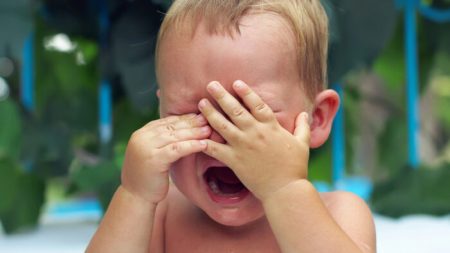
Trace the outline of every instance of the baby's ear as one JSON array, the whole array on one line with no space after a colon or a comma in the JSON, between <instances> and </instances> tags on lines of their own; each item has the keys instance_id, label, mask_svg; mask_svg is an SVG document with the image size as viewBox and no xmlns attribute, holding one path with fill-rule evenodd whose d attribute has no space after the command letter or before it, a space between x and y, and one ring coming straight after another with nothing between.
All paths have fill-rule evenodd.
<instances>
[{"instance_id":1,"label":"baby's ear","mask_svg":"<svg viewBox=\"0 0 450 253\"><path fill-rule=\"evenodd\" d=\"M332 128L333 121L339 107L340 100L338 95L335 91L331 90L324 90L317 95L314 102L314 108L312 114L312 122L310 127L311 131L310 147L315 148L319 147L325 143L329 136Z\"/></svg>"}]
</instances>

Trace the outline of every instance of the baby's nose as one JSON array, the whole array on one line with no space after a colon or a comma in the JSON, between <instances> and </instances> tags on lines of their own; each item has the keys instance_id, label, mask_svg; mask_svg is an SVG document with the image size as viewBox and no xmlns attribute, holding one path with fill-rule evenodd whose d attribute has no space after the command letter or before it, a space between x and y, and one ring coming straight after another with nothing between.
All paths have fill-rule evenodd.
<instances>
[{"instance_id":1,"label":"baby's nose","mask_svg":"<svg viewBox=\"0 0 450 253\"><path fill-rule=\"evenodd\" d=\"M218 133L214 130L213 130L211 134L209 139L210 139L218 143L222 143L222 144L226 143L226 140Z\"/></svg>"}]
</instances>

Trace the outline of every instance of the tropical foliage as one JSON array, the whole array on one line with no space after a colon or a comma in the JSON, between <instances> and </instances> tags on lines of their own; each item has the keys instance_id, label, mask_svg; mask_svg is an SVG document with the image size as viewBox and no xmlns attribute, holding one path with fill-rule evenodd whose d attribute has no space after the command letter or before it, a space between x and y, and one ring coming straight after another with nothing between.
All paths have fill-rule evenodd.
<instances>
[{"instance_id":1,"label":"tropical foliage","mask_svg":"<svg viewBox=\"0 0 450 253\"><path fill-rule=\"evenodd\" d=\"M169 0L106 1L80 0L59 1L55 0L28 1L3 0L0 4L0 22L9 24L0 34L0 57L7 57L13 60L15 71L10 75L2 77L9 83L9 98L0 98L0 217L5 232L16 232L36 225L44 204L49 201L52 185L63 185L62 189L70 196L96 195L105 209L120 180L120 170L127 141L133 131L158 116L157 100L155 96L156 81L153 62L155 41L162 15L170 4ZM447 112L450 102L450 24L437 24L419 17L420 72L422 97L421 108L426 111L426 122L433 122L432 129L423 132L423 138L432 154L424 155L428 164L417 171L404 170L407 162L404 56L402 14L391 0L322 0L331 19L329 73L330 83L339 83L344 86L344 106L346 126L348 173L365 175L380 183L376 185L373 200L375 210L390 215L397 216L413 211L439 214L450 212L450 208L442 200L448 198L445 180L450 179L448 171L449 157L450 116ZM20 79L23 42L33 30L35 52L35 105L32 111L27 109L20 104ZM102 78L110 81L113 91L113 139L108 143L101 143L98 136L98 85ZM312 152L310 166L311 179L331 182L331 147L327 145ZM416 200L426 198L437 191L442 192L429 199L428 207L418 208ZM450 7L450 1L444 0L430 1L426 3L439 8ZM62 50L51 43L56 39L63 39L69 45ZM399 196L408 197L398 203Z\"/></svg>"}]
</instances>

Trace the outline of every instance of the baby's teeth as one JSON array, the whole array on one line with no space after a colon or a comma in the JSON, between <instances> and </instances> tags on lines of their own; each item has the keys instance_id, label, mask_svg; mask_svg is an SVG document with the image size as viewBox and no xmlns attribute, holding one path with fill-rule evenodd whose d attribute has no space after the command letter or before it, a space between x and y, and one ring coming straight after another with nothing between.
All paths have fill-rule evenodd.
<instances>
[{"instance_id":1,"label":"baby's teeth","mask_svg":"<svg viewBox=\"0 0 450 253\"><path fill-rule=\"evenodd\" d=\"M216 181L214 180L210 180L208 183L210 187L213 192L213 193L218 194L220 194L220 191Z\"/></svg>"}]
</instances>

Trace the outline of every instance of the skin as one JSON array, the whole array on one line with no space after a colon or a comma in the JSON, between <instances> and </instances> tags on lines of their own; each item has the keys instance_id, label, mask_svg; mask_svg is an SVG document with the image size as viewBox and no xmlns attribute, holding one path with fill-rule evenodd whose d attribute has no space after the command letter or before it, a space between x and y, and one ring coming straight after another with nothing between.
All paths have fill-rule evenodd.
<instances>
[{"instance_id":1,"label":"skin","mask_svg":"<svg viewBox=\"0 0 450 253\"><path fill-rule=\"evenodd\" d=\"M161 43L158 65L160 108L162 119L151 122L134 133L128 144L122 175L122 182L86 252L375 252L375 231L370 211L364 202L353 194L338 192L319 194L307 179L309 149L322 145L328 137L339 102L338 94L330 90L321 91L312 101L306 97L297 73L292 34L284 20L275 15L261 14L244 16L241 23L241 32L232 37L220 34L210 35L201 22L193 38L171 31ZM239 203L225 206L211 201L207 195L202 177L205 168L212 164L222 164L231 168L252 194ZM170 174L176 187L168 183Z\"/></svg>"}]
</instances>

